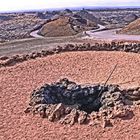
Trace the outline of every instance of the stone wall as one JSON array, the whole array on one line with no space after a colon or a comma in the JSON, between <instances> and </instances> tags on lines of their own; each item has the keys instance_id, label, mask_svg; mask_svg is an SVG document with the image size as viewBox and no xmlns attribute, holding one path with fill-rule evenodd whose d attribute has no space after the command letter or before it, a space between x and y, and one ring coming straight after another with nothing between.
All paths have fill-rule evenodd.
<instances>
[{"instance_id":1,"label":"stone wall","mask_svg":"<svg viewBox=\"0 0 140 140\"><path fill-rule=\"evenodd\" d=\"M93 45L92 45L89 43L86 44L86 43L78 45L77 44L73 45L74 44L68 44L62 47L61 46L57 46L57 47L51 50L43 50L40 52L35 52L30 54L24 55L17 55L10 57L4 56L0 57L0 67L7 66L11 66L16 64L17 63L18 63L32 59L34 59L38 57L44 57L49 55L53 55L53 54L66 52L73 51L121 51L125 52L140 53L140 43L130 43L116 42L112 42L110 43L96 43Z\"/></svg>"}]
</instances>

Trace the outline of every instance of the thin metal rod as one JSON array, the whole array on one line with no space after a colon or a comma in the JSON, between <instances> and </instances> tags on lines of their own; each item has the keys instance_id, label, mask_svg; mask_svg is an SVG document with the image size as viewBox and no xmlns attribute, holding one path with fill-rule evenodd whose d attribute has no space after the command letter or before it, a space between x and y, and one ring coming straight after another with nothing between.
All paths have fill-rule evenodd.
<instances>
[{"instance_id":1,"label":"thin metal rod","mask_svg":"<svg viewBox=\"0 0 140 140\"><path fill-rule=\"evenodd\" d=\"M114 67L107 79L104 84L101 90L100 91L98 96L100 96L104 88L111 77L113 73L117 67L118 63L114 66Z\"/></svg>"}]
</instances>

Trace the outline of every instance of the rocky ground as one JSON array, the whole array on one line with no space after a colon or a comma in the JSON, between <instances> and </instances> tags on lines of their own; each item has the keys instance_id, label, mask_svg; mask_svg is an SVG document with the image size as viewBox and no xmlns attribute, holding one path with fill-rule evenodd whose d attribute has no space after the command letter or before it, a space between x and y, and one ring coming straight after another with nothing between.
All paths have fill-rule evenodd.
<instances>
[{"instance_id":1,"label":"rocky ground","mask_svg":"<svg viewBox=\"0 0 140 140\"><path fill-rule=\"evenodd\" d=\"M111 28L118 28L123 27L131 22L133 22L135 20L139 17L140 17L140 9L117 9L119 10L111 9L113 10L109 9L111 10L105 9L107 10L96 10L98 11L94 10L96 11L92 10L94 11L91 10L91 12L94 16L99 18L101 22L102 21L104 24L105 22L106 27L110 29Z\"/></svg>"},{"instance_id":2,"label":"rocky ground","mask_svg":"<svg viewBox=\"0 0 140 140\"><path fill-rule=\"evenodd\" d=\"M126 117L113 119L111 127L103 128L104 120L101 124L92 126L88 125L80 125L76 124L73 126L66 126L58 123L54 123L50 122L46 119L41 118L37 115L34 116L29 114L25 114L24 111L27 108L32 91L40 87L46 83L50 84L62 78L68 78L73 81L80 84L89 84L104 83L116 63L118 63L118 66L108 83L109 84L118 84L122 88L134 88L140 86L140 77L139 73L140 65L140 58L139 54L132 53L118 52L94 52L88 51L86 52L70 52L52 55L43 58L39 58L23 62L10 67L4 67L0 68L0 81L1 83L0 88L2 91L0 97L0 106L1 114L0 118L1 122L0 129L1 127L0 135L1 139L7 140L8 139L47 139L86 139L139 139L139 133L140 111L139 107L135 106L132 110L132 114Z\"/></svg>"},{"instance_id":3,"label":"rocky ground","mask_svg":"<svg viewBox=\"0 0 140 140\"><path fill-rule=\"evenodd\" d=\"M94 17L93 20L100 24L105 25L107 29L112 29L121 28L136 20L136 19L140 17L140 10L139 8L133 9L133 8L131 9L107 9L97 10L87 9L88 13L92 15ZM85 15L82 10L80 12L79 10L80 15ZM90 18L90 15L87 16ZM96 20L95 19L96 17Z\"/></svg>"},{"instance_id":4,"label":"rocky ground","mask_svg":"<svg viewBox=\"0 0 140 140\"><path fill-rule=\"evenodd\" d=\"M34 14L30 13L31 14L24 13L18 14L20 13L14 14L14 13L12 14L0 14L1 15L0 22L0 42L2 42L10 40L20 39L25 38L29 38L31 37L30 34L31 31L38 26L39 26L45 22L45 19L41 19ZM6 17L4 18L1 17Z\"/></svg>"}]
</instances>

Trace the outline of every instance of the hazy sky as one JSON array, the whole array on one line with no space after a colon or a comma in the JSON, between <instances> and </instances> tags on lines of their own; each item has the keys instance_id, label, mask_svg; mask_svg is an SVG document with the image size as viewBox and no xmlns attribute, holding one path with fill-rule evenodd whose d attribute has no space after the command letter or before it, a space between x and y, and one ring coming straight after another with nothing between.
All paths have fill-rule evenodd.
<instances>
[{"instance_id":1,"label":"hazy sky","mask_svg":"<svg viewBox=\"0 0 140 140\"><path fill-rule=\"evenodd\" d=\"M23 10L40 9L56 8L73 7L93 6L140 6L140 0L0 0L0 12L3 11L12 11Z\"/></svg>"}]
</instances>

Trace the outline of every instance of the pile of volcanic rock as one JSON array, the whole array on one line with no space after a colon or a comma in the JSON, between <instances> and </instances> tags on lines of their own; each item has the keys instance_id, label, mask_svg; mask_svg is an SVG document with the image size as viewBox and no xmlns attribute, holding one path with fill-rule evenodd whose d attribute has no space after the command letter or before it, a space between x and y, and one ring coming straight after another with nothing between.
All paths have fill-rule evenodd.
<instances>
[{"instance_id":1,"label":"pile of volcanic rock","mask_svg":"<svg viewBox=\"0 0 140 140\"><path fill-rule=\"evenodd\" d=\"M140 92L140 88L131 89L125 90L121 90L118 85L108 85L104 86L100 84L92 85L79 85L74 82L68 80L68 79L65 78L55 83L50 84L46 84L40 88L36 90L33 91L31 95L29 105L25 111L25 113L29 113L38 114L43 118L47 118L50 121L54 122L58 122L62 124L68 124L72 125L76 123L81 124L87 124L94 125L100 123L101 121L104 128L108 125L112 125L111 124L110 120L116 118L126 117L129 115L130 109L129 105L133 105L135 103L139 104Z\"/></svg>"}]
</instances>

